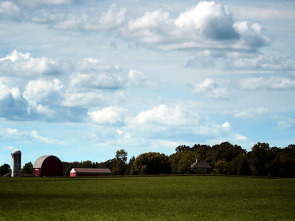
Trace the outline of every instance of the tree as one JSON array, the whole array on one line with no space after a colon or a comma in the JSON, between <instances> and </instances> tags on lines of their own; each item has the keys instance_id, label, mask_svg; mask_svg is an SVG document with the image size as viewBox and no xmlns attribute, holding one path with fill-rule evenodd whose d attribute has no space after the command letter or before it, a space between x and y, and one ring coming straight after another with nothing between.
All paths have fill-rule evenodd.
<instances>
[{"instance_id":1,"label":"tree","mask_svg":"<svg viewBox=\"0 0 295 221\"><path fill-rule=\"evenodd\" d=\"M129 161L127 165L126 166L125 175L130 175L131 173L131 169L133 162L134 164L135 158L136 157L132 156Z\"/></svg>"},{"instance_id":2,"label":"tree","mask_svg":"<svg viewBox=\"0 0 295 221\"><path fill-rule=\"evenodd\" d=\"M283 149L278 149L275 155L275 157L271 164L271 175L273 176L290 177L294 177L294 171L295 167L294 162L292 159L292 153L295 149L295 147L293 151L291 148L288 147Z\"/></svg>"},{"instance_id":3,"label":"tree","mask_svg":"<svg viewBox=\"0 0 295 221\"><path fill-rule=\"evenodd\" d=\"M193 162L195 162L195 160L200 158L198 153L187 150L187 151L182 152L178 152L174 154L172 154L169 158L170 165L171 167L171 171L172 173L181 174L186 173L190 173L191 171L190 167Z\"/></svg>"},{"instance_id":4,"label":"tree","mask_svg":"<svg viewBox=\"0 0 295 221\"><path fill-rule=\"evenodd\" d=\"M194 153L198 155L198 159L200 159L202 161L206 161L207 155L207 154L211 148L209 145L204 145L196 144L191 148Z\"/></svg>"},{"instance_id":5,"label":"tree","mask_svg":"<svg viewBox=\"0 0 295 221\"><path fill-rule=\"evenodd\" d=\"M251 174L254 175L264 176L271 175L271 164L275 156L274 152L271 151L271 148L270 148L268 143L261 143L259 142L253 146L250 155Z\"/></svg>"},{"instance_id":6,"label":"tree","mask_svg":"<svg viewBox=\"0 0 295 221\"><path fill-rule=\"evenodd\" d=\"M115 159L115 164L112 170L112 174L117 175L123 175L125 174L126 166L127 157L128 153L123 149L119 150L117 150L116 153L115 157L114 161Z\"/></svg>"},{"instance_id":7,"label":"tree","mask_svg":"<svg viewBox=\"0 0 295 221\"><path fill-rule=\"evenodd\" d=\"M82 168L92 168L93 166L92 161L86 160L88 161L83 161L82 164Z\"/></svg>"},{"instance_id":8,"label":"tree","mask_svg":"<svg viewBox=\"0 0 295 221\"><path fill-rule=\"evenodd\" d=\"M183 152L191 150L192 149L188 146L184 145L179 145L181 146L176 147L175 151L178 153L179 152Z\"/></svg>"},{"instance_id":9,"label":"tree","mask_svg":"<svg viewBox=\"0 0 295 221\"><path fill-rule=\"evenodd\" d=\"M11 171L10 166L9 164L3 164L0 168L0 172L1 176L5 175Z\"/></svg>"},{"instance_id":10,"label":"tree","mask_svg":"<svg viewBox=\"0 0 295 221\"><path fill-rule=\"evenodd\" d=\"M134 175L138 174L142 175L147 174L166 174L170 173L170 169L169 158L164 154L162 154L154 152L148 152L150 153L145 153L138 156L133 163L131 167L131 174Z\"/></svg>"},{"instance_id":11,"label":"tree","mask_svg":"<svg viewBox=\"0 0 295 221\"><path fill-rule=\"evenodd\" d=\"M27 174L32 175L33 173L33 166L32 162L29 162L25 164L22 169L21 173L23 174Z\"/></svg>"},{"instance_id":12,"label":"tree","mask_svg":"<svg viewBox=\"0 0 295 221\"><path fill-rule=\"evenodd\" d=\"M231 163L232 162L227 162L223 160L221 160L217 162L214 165L215 171L220 174L233 174L233 167Z\"/></svg>"},{"instance_id":13,"label":"tree","mask_svg":"<svg viewBox=\"0 0 295 221\"><path fill-rule=\"evenodd\" d=\"M112 172L113 174L113 170L116 164L116 159L114 158L112 159L110 159L104 162L99 163L99 167L102 168L109 168Z\"/></svg>"},{"instance_id":14,"label":"tree","mask_svg":"<svg viewBox=\"0 0 295 221\"><path fill-rule=\"evenodd\" d=\"M232 145L231 143L227 142L220 143L222 144L212 146L212 148L208 151L207 156L207 161L208 161L213 164L215 164L215 162L221 161L230 162L240 154L246 154L246 150L242 149L240 146L236 145Z\"/></svg>"}]
</instances>

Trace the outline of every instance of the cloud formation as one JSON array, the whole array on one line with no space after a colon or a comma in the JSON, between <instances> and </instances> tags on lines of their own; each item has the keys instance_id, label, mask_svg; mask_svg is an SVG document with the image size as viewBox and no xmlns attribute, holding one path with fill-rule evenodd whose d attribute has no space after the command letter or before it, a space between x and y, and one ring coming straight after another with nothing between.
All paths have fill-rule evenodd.
<instances>
[{"instance_id":1,"label":"cloud formation","mask_svg":"<svg viewBox=\"0 0 295 221\"><path fill-rule=\"evenodd\" d=\"M234 117L239 118L251 118L255 116L256 115L262 115L268 113L269 111L268 109L261 107L260 107L256 109L249 109L241 111L235 111L234 113Z\"/></svg>"},{"instance_id":2,"label":"cloud formation","mask_svg":"<svg viewBox=\"0 0 295 221\"><path fill-rule=\"evenodd\" d=\"M204 95L210 98L219 99L225 99L229 97L229 93L227 89L225 88L220 87L214 80L210 78L206 78L206 79L198 84L193 85L192 88L192 93L195 95Z\"/></svg>"},{"instance_id":3,"label":"cloud formation","mask_svg":"<svg viewBox=\"0 0 295 221\"><path fill-rule=\"evenodd\" d=\"M45 58L47 57L36 58L32 57L29 53L22 53L15 50L5 57L0 58L0 76L12 76L12 75L16 76L49 75L58 75L65 71L68 66L66 63L61 64L61 63L53 59Z\"/></svg>"},{"instance_id":4,"label":"cloud formation","mask_svg":"<svg viewBox=\"0 0 295 221\"><path fill-rule=\"evenodd\" d=\"M146 12L142 17L135 19L131 19L125 29L125 36L132 37L139 42L150 45L151 44L156 44L162 49L166 50L173 49L207 49L207 48L219 50L233 50L250 51L255 50L268 44L268 40L262 33L262 27L258 24L253 24L249 26L247 22L243 22L235 21L228 7L214 2L208 2L204 1L198 3L195 7L188 9L184 12L180 13L178 17L174 19L170 17L170 13L162 10L157 10L153 12Z\"/></svg>"},{"instance_id":5,"label":"cloud formation","mask_svg":"<svg viewBox=\"0 0 295 221\"><path fill-rule=\"evenodd\" d=\"M17 4L2 4L2 11L12 15L21 11L23 20L36 23L47 24L50 28L62 30L79 31L115 31L116 35L123 35L127 41L131 40L143 45L150 47L156 47L165 50L178 50L189 49L196 50L203 49L243 51L248 52L255 51L269 43L268 39L263 33L262 27L256 23L250 24L246 21L238 21L232 14L228 6L213 2L201 1L197 5L179 13L177 17L171 17L169 12L162 9L159 9L151 12L147 11L140 17L128 17L126 8L118 8L114 3L105 11L95 11L94 9L87 11L79 11L73 14L54 10L50 13L44 11L38 12L34 12L19 8ZM69 0L61 0L49 1L45 0L40 2L36 1L28 1L32 6L37 5L54 5L65 4L74 2Z\"/></svg>"},{"instance_id":6,"label":"cloud formation","mask_svg":"<svg viewBox=\"0 0 295 221\"><path fill-rule=\"evenodd\" d=\"M128 109L117 107L106 107L101 110L88 112L90 119L93 123L100 124L116 124L123 123L124 121L124 115L126 114L127 110Z\"/></svg>"},{"instance_id":7,"label":"cloud formation","mask_svg":"<svg viewBox=\"0 0 295 221\"><path fill-rule=\"evenodd\" d=\"M243 89L252 90L261 90L265 89L270 90L291 90L295 89L295 79L282 77L249 77L251 78L246 78L241 80L238 82L239 86Z\"/></svg>"},{"instance_id":8,"label":"cloud formation","mask_svg":"<svg viewBox=\"0 0 295 221\"><path fill-rule=\"evenodd\" d=\"M184 109L179 106L171 107L169 107L164 104L157 106L150 110L140 112L135 118L134 121L137 124L149 124L170 125L186 125L197 119L197 116L194 116L193 113L189 112L190 111Z\"/></svg>"},{"instance_id":9,"label":"cloud formation","mask_svg":"<svg viewBox=\"0 0 295 221\"><path fill-rule=\"evenodd\" d=\"M50 144L65 144L65 142L55 139L39 135L37 131L36 130L28 131L21 131L17 129L13 128L3 128L1 125L0 128L0 140L10 140L26 142L34 143L34 142Z\"/></svg>"},{"instance_id":10,"label":"cloud formation","mask_svg":"<svg viewBox=\"0 0 295 221\"><path fill-rule=\"evenodd\" d=\"M10 119L28 120L63 121L85 121L89 116L87 113L89 108L102 107L109 105L115 105L126 99L125 92L128 88L154 87L156 85L149 80L144 73L133 69L122 68L118 65L106 64L100 60L95 58L85 58L73 63L66 61L56 60L45 57L33 57L28 53L22 53L15 50L9 54L0 58L0 103L2 107L0 111L0 116ZM91 119L97 122L101 123L95 112L91 113Z\"/></svg>"}]
</instances>

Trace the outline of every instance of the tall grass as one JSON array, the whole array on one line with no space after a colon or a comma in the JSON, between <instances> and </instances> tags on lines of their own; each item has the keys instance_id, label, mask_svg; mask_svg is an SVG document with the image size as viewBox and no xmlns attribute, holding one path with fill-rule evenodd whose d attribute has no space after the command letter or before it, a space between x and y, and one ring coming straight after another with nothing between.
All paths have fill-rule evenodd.
<instances>
[{"instance_id":1,"label":"tall grass","mask_svg":"<svg viewBox=\"0 0 295 221\"><path fill-rule=\"evenodd\" d=\"M0 220L6 220L294 220L295 200L295 179L272 179L241 177L188 176L167 176L163 177L119 177L95 178L0 178Z\"/></svg>"}]
</instances>

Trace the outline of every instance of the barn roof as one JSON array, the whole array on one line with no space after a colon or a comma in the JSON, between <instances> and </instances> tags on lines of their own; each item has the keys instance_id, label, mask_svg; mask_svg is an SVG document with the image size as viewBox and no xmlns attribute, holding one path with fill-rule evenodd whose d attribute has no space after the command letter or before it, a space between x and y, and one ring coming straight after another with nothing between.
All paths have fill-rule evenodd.
<instances>
[{"instance_id":1,"label":"barn roof","mask_svg":"<svg viewBox=\"0 0 295 221\"><path fill-rule=\"evenodd\" d=\"M111 173L110 169L106 168L71 168L73 169L69 172L84 173L90 174L88 173L99 174L97 173L102 174L109 174Z\"/></svg>"},{"instance_id":2,"label":"barn roof","mask_svg":"<svg viewBox=\"0 0 295 221\"><path fill-rule=\"evenodd\" d=\"M33 168L41 168L44 161L47 157L50 157L48 156L42 156L38 158L34 163Z\"/></svg>"},{"instance_id":3,"label":"barn roof","mask_svg":"<svg viewBox=\"0 0 295 221\"><path fill-rule=\"evenodd\" d=\"M56 157L52 155L45 155L47 156L42 156L38 158L35 162L33 166L33 168L41 168L44 161L49 157Z\"/></svg>"},{"instance_id":4,"label":"barn roof","mask_svg":"<svg viewBox=\"0 0 295 221\"><path fill-rule=\"evenodd\" d=\"M190 168L206 168L211 169L212 167L209 163L205 162L201 162L197 161L199 162L193 162L195 163L191 164Z\"/></svg>"}]
</instances>

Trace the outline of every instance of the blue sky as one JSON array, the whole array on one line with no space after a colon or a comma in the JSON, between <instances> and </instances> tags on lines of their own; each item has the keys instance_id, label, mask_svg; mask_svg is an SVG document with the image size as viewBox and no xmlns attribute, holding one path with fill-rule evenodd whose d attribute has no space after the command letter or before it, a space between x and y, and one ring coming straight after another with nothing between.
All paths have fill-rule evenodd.
<instances>
[{"instance_id":1,"label":"blue sky","mask_svg":"<svg viewBox=\"0 0 295 221\"><path fill-rule=\"evenodd\" d=\"M56 155L63 161L83 161L88 160L100 162L113 158L117 149L126 149L129 157L152 151L171 154L178 145L208 144L213 145L225 141L240 145L249 151L256 142L266 142L273 146L284 147L295 142L295 12L294 1L182 1L138 1L134 0L116 1L34 0L0 1L0 164L10 163L10 153L17 148L22 151L22 163L33 162L42 155Z\"/></svg>"}]
</instances>

